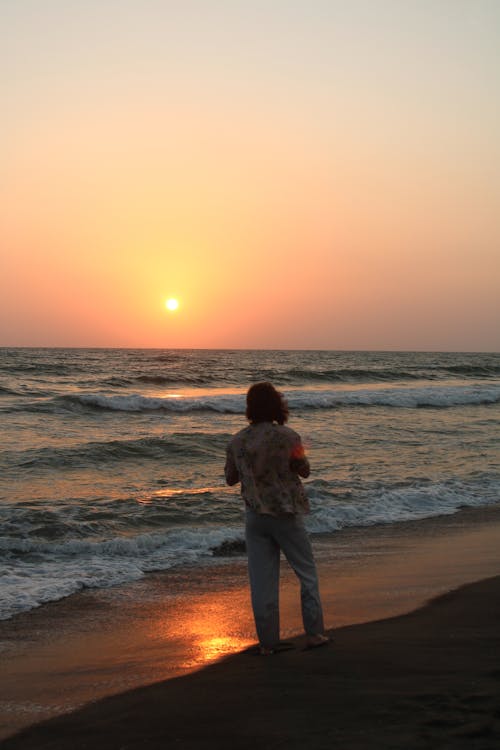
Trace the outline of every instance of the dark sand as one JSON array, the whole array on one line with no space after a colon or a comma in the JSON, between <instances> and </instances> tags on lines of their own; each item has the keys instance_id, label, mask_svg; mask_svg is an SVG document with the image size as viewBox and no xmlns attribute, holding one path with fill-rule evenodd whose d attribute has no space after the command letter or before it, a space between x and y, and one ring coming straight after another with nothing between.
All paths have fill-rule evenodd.
<instances>
[{"instance_id":1,"label":"dark sand","mask_svg":"<svg viewBox=\"0 0 500 750\"><path fill-rule=\"evenodd\" d=\"M4 736L46 715L60 714L93 698L122 692L23 731L0 744L1 748L105 748L109 750L170 747L191 748L382 748L438 748L484 750L500 747L500 578L492 578L454 590L409 615L390 617L411 609L442 592L500 573L500 520L498 507L412 524L339 534L335 539L331 561L322 549L321 581L328 626L335 625L333 645L313 651L303 651L301 638L294 638L295 650L265 658L240 651L254 640L243 563L213 571L209 581L189 574L190 598L167 595L166 580L182 589L182 578L157 576L137 585L149 587L137 603L133 588L76 596L0 624L0 641L8 645L2 659L0 702L4 704ZM285 568L282 589L283 632L286 637L300 631L296 584ZM234 654L214 664L212 660L229 651ZM332 545L331 537L318 543Z\"/></svg>"},{"instance_id":2,"label":"dark sand","mask_svg":"<svg viewBox=\"0 0 500 750\"><path fill-rule=\"evenodd\" d=\"M335 630L335 642L322 649L301 651L301 639L294 640L296 649L265 658L249 653L237 654L197 672L96 702L74 713L43 723L3 742L1 750L83 748L127 750L143 748L340 748L397 748L499 749L500 745L500 576L467 586L443 596L409 615Z\"/></svg>"}]
</instances>

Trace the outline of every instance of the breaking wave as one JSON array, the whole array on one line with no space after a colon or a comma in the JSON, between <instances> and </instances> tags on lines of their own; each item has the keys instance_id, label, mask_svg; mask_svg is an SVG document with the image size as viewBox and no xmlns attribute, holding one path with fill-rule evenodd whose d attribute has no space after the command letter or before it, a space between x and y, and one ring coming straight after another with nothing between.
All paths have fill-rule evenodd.
<instances>
[{"instance_id":1,"label":"breaking wave","mask_svg":"<svg viewBox=\"0 0 500 750\"><path fill-rule=\"evenodd\" d=\"M439 386L369 389L345 390L293 390L285 393L290 406L295 409L329 409L354 406L367 407L382 406L396 408L448 408L456 406L476 405L496 403L500 401L500 386L493 385L487 386L478 385L462 386ZM153 397L136 394L130 395L107 395L96 393L88 393L61 397L52 401L56 404L76 405L89 408L128 412L146 412L154 410L162 410L166 412L185 413L200 411L210 411L233 414L242 414L245 410L245 396L241 394L229 395L225 394L194 397Z\"/></svg>"}]
</instances>

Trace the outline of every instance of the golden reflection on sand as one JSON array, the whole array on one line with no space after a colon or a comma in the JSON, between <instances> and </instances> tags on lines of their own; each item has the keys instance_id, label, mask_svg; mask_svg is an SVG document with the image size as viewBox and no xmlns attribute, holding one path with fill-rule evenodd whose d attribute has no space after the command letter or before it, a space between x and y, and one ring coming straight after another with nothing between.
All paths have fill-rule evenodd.
<instances>
[{"instance_id":1,"label":"golden reflection on sand","mask_svg":"<svg viewBox=\"0 0 500 750\"><path fill-rule=\"evenodd\" d=\"M175 606L169 607L160 619L152 621L150 625L150 635L154 640L175 641L179 644L179 655L182 654L182 669L193 669L201 667L220 658L242 650L255 642L251 612L247 592L240 589L213 592L197 596L193 602L187 604L183 601L183 610L179 611Z\"/></svg>"},{"instance_id":2,"label":"golden reflection on sand","mask_svg":"<svg viewBox=\"0 0 500 750\"><path fill-rule=\"evenodd\" d=\"M253 641L232 635L210 637L197 641L198 649L198 654L197 663L208 663L227 655L240 651L251 644Z\"/></svg>"}]
</instances>

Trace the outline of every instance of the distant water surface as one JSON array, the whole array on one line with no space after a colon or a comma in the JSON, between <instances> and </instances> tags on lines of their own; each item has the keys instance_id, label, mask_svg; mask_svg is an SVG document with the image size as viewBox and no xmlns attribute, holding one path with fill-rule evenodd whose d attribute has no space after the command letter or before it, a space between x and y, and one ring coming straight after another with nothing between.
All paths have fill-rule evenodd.
<instances>
[{"instance_id":1,"label":"distant water surface","mask_svg":"<svg viewBox=\"0 0 500 750\"><path fill-rule=\"evenodd\" d=\"M245 393L250 383L269 379L288 396L291 426L303 435L313 472L306 484L313 510L307 520L310 532L333 535L341 528L420 519L499 501L500 354L287 351L0 349L0 414L2 430L0 461L0 620L88 587L102 587L134 581L148 573L185 565L210 565L228 550L239 550L242 538L242 505L237 489L225 487L222 473L226 443L234 432L244 426Z\"/></svg>"}]
</instances>

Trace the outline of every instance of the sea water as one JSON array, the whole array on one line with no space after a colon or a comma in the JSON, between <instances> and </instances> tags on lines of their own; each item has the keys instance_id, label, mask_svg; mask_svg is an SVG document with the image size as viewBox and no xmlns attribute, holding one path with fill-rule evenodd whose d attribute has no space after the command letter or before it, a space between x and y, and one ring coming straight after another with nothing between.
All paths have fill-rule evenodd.
<instances>
[{"instance_id":1,"label":"sea water","mask_svg":"<svg viewBox=\"0 0 500 750\"><path fill-rule=\"evenodd\" d=\"M87 588L123 585L155 572L192 565L209 566L229 554L243 555L243 506L238 489L225 486L223 472L226 445L232 434L245 426L245 393L250 383L268 379L284 392L290 406L290 425L301 434L311 462L312 474L305 483L312 509L306 523L312 535L330 535L333 544L339 529L416 520L500 501L499 425L500 421L500 354L286 351L59 349L0 349L0 620Z\"/></svg>"}]
</instances>

